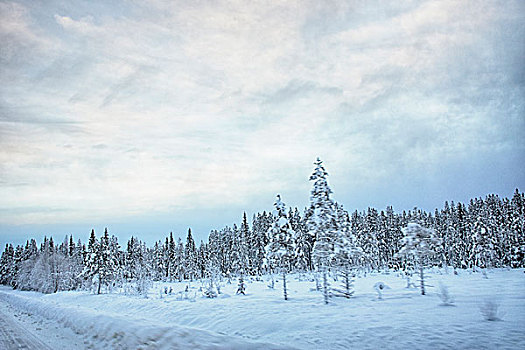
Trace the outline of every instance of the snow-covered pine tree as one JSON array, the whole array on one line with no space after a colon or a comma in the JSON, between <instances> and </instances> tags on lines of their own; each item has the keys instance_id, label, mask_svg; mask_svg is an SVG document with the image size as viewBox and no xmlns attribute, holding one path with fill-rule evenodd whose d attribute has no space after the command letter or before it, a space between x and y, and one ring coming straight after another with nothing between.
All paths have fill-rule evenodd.
<instances>
[{"instance_id":1,"label":"snow-covered pine tree","mask_svg":"<svg viewBox=\"0 0 525 350\"><path fill-rule=\"evenodd\" d=\"M176 251L176 245L173 236L173 232L170 232L169 239L167 237L167 249L166 253L167 257L167 277L170 282L174 280L173 279L177 272L176 272L179 267L177 266Z\"/></svg>"},{"instance_id":2,"label":"snow-covered pine tree","mask_svg":"<svg viewBox=\"0 0 525 350\"><path fill-rule=\"evenodd\" d=\"M18 288L18 282L20 278L21 270L25 262L24 259L24 250L22 246L18 245L17 245L14 250L13 262L12 271L12 281L11 283L13 288Z\"/></svg>"},{"instance_id":3,"label":"snow-covered pine tree","mask_svg":"<svg viewBox=\"0 0 525 350\"><path fill-rule=\"evenodd\" d=\"M228 278L229 282L233 273L233 263L234 253L232 249L233 245L233 230L229 226L225 226L219 233L219 241L218 246L220 250L220 269L223 275Z\"/></svg>"},{"instance_id":4,"label":"snow-covered pine tree","mask_svg":"<svg viewBox=\"0 0 525 350\"><path fill-rule=\"evenodd\" d=\"M248 263L246 242L245 237L241 234L241 230L240 230L235 223L232 230L231 253L230 255L232 272L236 273L241 276L245 275L247 270Z\"/></svg>"},{"instance_id":5,"label":"snow-covered pine tree","mask_svg":"<svg viewBox=\"0 0 525 350\"><path fill-rule=\"evenodd\" d=\"M525 194L518 191L517 187L511 201L511 207L510 230L512 248L511 259L511 267L525 267Z\"/></svg>"},{"instance_id":6,"label":"snow-covered pine tree","mask_svg":"<svg viewBox=\"0 0 525 350\"><path fill-rule=\"evenodd\" d=\"M51 235L48 241L49 246L48 247L49 252L54 253L55 251L55 247L56 249L53 238Z\"/></svg>"},{"instance_id":7,"label":"snow-covered pine tree","mask_svg":"<svg viewBox=\"0 0 525 350\"><path fill-rule=\"evenodd\" d=\"M70 289L69 269L69 265L63 250L61 250L54 246L52 238L49 239L45 238L40 251L33 259L27 261L27 252L19 245L15 251L15 264L18 268L17 287L22 289L35 290L44 293L54 293L60 290L66 290Z\"/></svg>"},{"instance_id":8,"label":"snow-covered pine tree","mask_svg":"<svg viewBox=\"0 0 525 350\"><path fill-rule=\"evenodd\" d=\"M206 260L205 273L205 278L207 278L208 282L207 288L204 292L205 296L211 298L215 297L220 293L220 289L219 284L221 276L220 266L221 256L221 250L219 236L219 232L216 230L212 230L210 233L208 243L208 259Z\"/></svg>"},{"instance_id":9,"label":"snow-covered pine tree","mask_svg":"<svg viewBox=\"0 0 525 350\"><path fill-rule=\"evenodd\" d=\"M373 208L368 208L363 220L362 231L357 235L359 247L363 250L365 269L369 271L377 270L379 267L379 246L377 237L377 233L379 228L379 218L377 210Z\"/></svg>"},{"instance_id":10,"label":"snow-covered pine tree","mask_svg":"<svg viewBox=\"0 0 525 350\"><path fill-rule=\"evenodd\" d=\"M486 221L488 230L492 233L491 241L494 247L494 254L492 263L492 267L502 267L504 254L503 250L504 236L506 235L507 225L506 220L508 216L505 211L506 209L501 199L496 195L488 195L485 201L485 204L487 212L487 216Z\"/></svg>"},{"instance_id":11,"label":"snow-covered pine tree","mask_svg":"<svg viewBox=\"0 0 525 350\"><path fill-rule=\"evenodd\" d=\"M312 236L316 236L312 255L317 271L321 272L323 276L323 292L325 304L328 304L330 294L327 274L334 261L335 256L334 245L337 236L336 217L334 210L334 204L330 196L332 192L328 185L327 178L328 174L324 168L321 160L317 158L314 171L310 178L313 183L310 198L310 211L307 221L307 227Z\"/></svg>"},{"instance_id":12,"label":"snow-covered pine tree","mask_svg":"<svg viewBox=\"0 0 525 350\"><path fill-rule=\"evenodd\" d=\"M402 247L399 252L398 255L408 258L413 258L420 272L420 280L421 294L425 295L424 269L426 266L428 259L439 247L441 243L439 238L436 237L435 232L431 229L426 228L417 223L408 223L407 227L402 229L404 236L401 241Z\"/></svg>"},{"instance_id":13,"label":"snow-covered pine tree","mask_svg":"<svg viewBox=\"0 0 525 350\"><path fill-rule=\"evenodd\" d=\"M58 247L57 251L64 255L65 256L67 256L69 251L69 237L66 235L64 238L64 239L60 245Z\"/></svg>"},{"instance_id":14,"label":"snow-covered pine tree","mask_svg":"<svg viewBox=\"0 0 525 350\"><path fill-rule=\"evenodd\" d=\"M274 204L275 210L275 220L271 228L269 229L268 234L270 241L267 247L267 260L271 268L276 268L280 270L283 278L283 291L284 299L288 301L288 294L286 282L286 276L292 266L292 261L294 256L295 246L294 238L295 233L289 221L286 211L286 206L281 200L279 193Z\"/></svg>"},{"instance_id":15,"label":"snow-covered pine tree","mask_svg":"<svg viewBox=\"0 0 525 350\"><path fill-rule=\"evenodd\" d=\"M239 277L238 286L238 290L237 288L236 294L240 294L245 295L246 288L244 280L244 277L242 273L241 273Z\"/></svg>"},{"instance_id":16,"label":"snow-covered pine tree","mask_svg":"<svg viewBox=\"0 0 525 350\"><path fill-rule=\"evenodd\" d=\"M16 289L27 290L34 290L34 284L32 278L32 272L40 255L35 239L31 239L31 243L27 242L25 247L22 253L21 259L16 277L16 281L12 281L10 285ZM14 258L16 249L13 253L13 258L12 267L14 272L15 263Z\"/></svg>"},{"instance_id":17,"label":"snow-covered pine tree","mask_svg":"<svg viewBox=\"0 0 525 350\"><path fill-rule=\"evenodd\" d=\"M57 281L56 289L62 291L76 289L79 283L79 275L83 268L77 263L79 262L75 257L76 246L72 235L65 237L64 241L60 246L58 250L55 254L55 273Z\"/></svg>"},{"instance_id":18,"label":"snow-covered pine tree","mask_svg":"<svg viewBox=\"0 0 525 350\"><path fill-rule=\"evenodd\" d=\"M362 254L362 249L356 246L356 238L352 233L350 219L347 212L344 209L342 205L335 203L336 222L337 232L334 243L334 249L335 253L334 260L334 264L337 268L342 281L342 288L338 289L334 288L334 295L349 298L353 295L353 283L354 269Z\"/></svg>"},{"instance_id":19,"label":"snow-covered pine tree","mask_svg":"<svg viewBox=\"0 0 525 350\"><path fill-rule=\"evenodd\" d=\"M98 285L97 294L101 294L101 287L103 284L106 288L111 286L111 284L117 275L119 267L118 256L115 256L115 249L111 243L107 228L106 228L98 246L98 252L97 256L99 260L98 263L99 284ZM118 245L117 250L118 252Z\"/></svg>"},{"instance_id":20,"label":"snow-covered pine tree","mask_svg":"<svg viewBox=\"0 0 525 350\"><path fill-rule=\"evenodd\" d=\"M136 289L138 294L146 298L148 297L148 293L153 283L152 281L153 269L153 262L154 260L153 251L148 248L144 242L139 241L139 245L140 255L142 257L142 261L138 266L136 285Z\"/></svg>"},{"instance_id":21,"label":"snow-covered pine tree","mask_svg":"<svg viewBox=\"0 0 525 350\"><path fill-rule=\"evenodd\" d=\"M255 253L254 248L252 245L254 238L252 234L248 224L246 212L244 212L241 224L239 230L239 238L241 242L244 242L244 258L246 266L245 269L246 269L245 273L249 275L255 274L255 270L254 261Z\"/></svg>"},{"instance_id":22,"label":"snow-covered pine tree","mask_svg":"<svg viewBox=\"0 0 525 350\"><path fill-rule=\"evenodd\" d=\"M40 250L37 249L36 241L26 242L25 249L21 246L17 246L14 252L13 263L13 276L12 287L24 290L35 290L44 293L53 293L62 290L69 290L73 288L72 277L70 273L71 266L68 258L63 252L52 245L52 239L45 238Z\"/></svg>"},{"instance_id":23,"label":"snow-covered pine tree","mask_svg":"<svg viewBox=\"0 0 525 350\"><path fill-rule=\"evenodd\" d=\"M89 287L92 287L94 283L98 283L100 286L99 279L100 259L100 255L99 243L96 237L94 229L92 229L88 242L83 273L82 273L87 280Z\"/></svg>"},{"instance_id":24,"label":"snow-covered pine tree","mask_svg":"<svg viewBox=\"0 0 525 350\"><path fill-rule=\"evenodd\" d=\"M167 236L164 241L162 251L163 255L162 256L163 262L162 266L164 267L163 272L163 279L167 281L169 280L169 275L170 275L169 271L170 267L169 246L169 239Z\"/></svg>"},{"instance_id":25,"label":"snow-covered pine tree","mask_svg":"<svg viewBox=\"0 0 525 350\"><path fill-rule=\"evenodd\" d=\"M74 255L75 247L75 243L73 237L73 235L70 235L69 240L68 246L68 250L67 254L70 258L71 257Z\"/></svg>"},{"instance_id":26,"label":"snow-covered pine tree","mask_svg":"<svg viewBox=\"0 0 525 350\"><path fill-rule=\"evenodd\" d=\"M467 257L468 267L473 269L474 272L476 270L475 261L476 263L475 252L475 238L473 233L478 220L483 214L483 200L476 198L470 200L468 207L467 216L466 215L467 221L467 244Z\"/></svg>"},{"instance_id":27,"label":"snow-covered pine tree","mask_svg":"<svg viewBox=\"0 0 525 350\"><path fill-rule=\"evenodd\" d=\"M359 269L365 269L366 264L365 255L361 246L361 233L363 232L364 222L364 218L362 214L356 210L352 214L350 218L350 226L351 234L356 238L356 244L361 250L363 252L360 257L356 263L356 267Z\"/></svg>"},{"instance_id":28,"label":"snow-covered pine tree","mask_svg":"<svg viewBox=\"0 0 525 350\"><path fill-rule=\"evenodd\" d=\"M255 251L257 271L258 274L262 274L266 256L266 247L269 241L267 233L273 222L272 214L267 214L265 210L263 213L259 213L254 217L252 226L252 230L254 238L255 244Z\"/></svg>"},{"instance_id":29,"label":"snow-covered pine tree","mask_svg":"<svg viewBox=\"0 0 525 350\"><path fill-rule=\"evenodd\" d=\"M261 228L261 222L259 221L260 213L253 215L252 220L252 227L251 234L249 240L251 265L253 266L255 275L260 275L262 272L262 267L264 260L265 255L264 246L264 237L267 232L260 232Z\"/></svg>"},{"instance_id":30,"label":"snow-covered pine tree","mask_svg":"<svg viewBox=\"0 0 525 350\"><path fill-rule=\"evenodd\" d=\"M455 207L453 220L455 236L454 243L454 248L455 267L462 269L468 267L468 252L468 242L467 237L469 236L468 232L467 213L465 206L462 203L458 202Z\"/></svg>"},{"instance_id":31,"label":"snow-covered pine tree","mask_svg":"<svg viewBox=\"0 0 525 350\"><path fill-rule=\"evenodd\" d=\"M316 264L314 260L313 251L316 239L316 232L310 229L309 224L311 216L312 218L315 214L315 209L310 205L307 207L305 207L303 217L304 228L303 241L309 248L308 270L314 271L316 267ZM316 280L317 282L317 277Z\"/></svg>"},{"instance_id":32,"label":"snow-covered pine tree","mask_svg":"<svg viewBox=\"0 0 525 350\"><path fill-rule=\"evenodd\" d=\"M136 277L136 264L140 263L141 257L137 257L138 249L138 240L133 236L128 240L127 245L124 261L123 276L128 283L133 281Z\"/></svg>"},{"instance_id":33,"label":"snow-covered pine tree","mask_svg":"<svg viewBox=\"0 0 525 350\"><path fill-rule=\"evenodd\" d=\"M153 280L156 281L161 281L164 276L165 267L164 264L164 248L161 240L155 242L153 249Z\"/></svg>"},{"instance_id":34,"label":"snow-covered pine tree","mask_svg":"<svg viewBox=\"0 0 525 350\"><path fill-rule=\"evenodd\" d=\"M433 227L437 237L441 240L441 245L439 251L440 253L438 258L439 262L439 265L445 268L445 271L448 271L446 261L447 263L446 253L448 248L444 245L447 243L446 230L446 223L444 217L440 211L436 207L434 214L434 218Z\"/></svg>"},{"instance_id":35,"label":"snow-covered pine tree","mask_svg":"<svg viewBox=\"0 0 525 350\"><path fill-rule=\"evenodd\" d=\"M4 251L0 259L0 284L5 285L10 285L13 278L13 274L14 256L14 249L12 244L6 244Z\"/></svg>"},{"instance_id":36,"label":"snow-covered pine tree","mask_svg":"<svg viewBox=\"0 0 525 350\"><path fill-rule=\"evenodd\" d=\"M378 218L376 231L376 235L378 247L378 272L388 268L389 263L390 263L388 235L389 231L387 225L387 219L384 211L380 211Z\"/></svg>"},{"instance_id":37,"label":"snow-covered pine tree","mask_svg":"<svg viewBox=\"0 0 525 350\"><path fill-rule=\"evenodd\" d=\"M241 229L238 228L236 224L233 225L232 246L232 270L238 274L239 278L239 288L237 292L238 294L240 293L244 294L245 288L245 274L247 273L248 263L247 245L246 238L243 233Z\"/></svg>"},{"instance_id":38,"label":"snow-covered pine tree","mask_svg":"<svg viewBox=\"0 0 525 350\"><path fill-rule=\"evenodd\" d=\"M208 246L201 239L199 247L197 251L197 260L198 278L200 279L204 278L205 274L205 270L207 265L207 262L209 258L208 254Z\"/></svg>"},{"instance_id":39,"label":"snow-covered pine tree","mask_svg":"<svg viewBox=\"0 0 525 350\"><path fill-rule=\"evenodd\" d=\"M75 290L81 287L82 281L82 277L81 275L84 268L84 259L82 255L82 246L80 241L76 244L73 239L73 235L70 236L69 251L69 255L68 259L69 263L69 274L71 279L70 282L71 288L69 289ZM36 249L36 242L34 242L34 249Z\"/></svg>"},{"instance_id":40,"label":"snow-covered pine tree","mask_svg":"<svg viewBox=\"0 0 525 350\"><path fill-rule=\"evenodd\" d=\"M296 207L294 211L290 218L290 222L295 233L294 242L295 240L295 263L294 268L299 271L304 272L310 270L311 266L311 256L312 246L310 240L310 236L307 229L305 221L301 217L298 209Z\"/></svg>"},{"instance_id":41,"label":"snow-covered pine tree","mask_svg":"<svg viewBox=\"0 0 525 350\"><path fill-rule=\"evenodd\" d=\"M260 266L258 260L258 238L257 233L255 230L254 222L256 217L254 214L252 221L251 230L247 221L247 217L245 220L246 213L244 213L243 218L243 226L246 220L246 226L248 227L246 240L247 244L247 254L249 270L251 275L256 275L260 274Z\"/></svg>"},{"instance_id":42,"label":"snow-covered pine tree","mask_svg":"<svg viewBox=\"0 0 525 350\"><path fill-rule=\"evenodd\" d=\"M97 283L97 294L100 294L102 285L109 287L118 273L119 267L119 263L118 256L115 256L115 250L119 250L118 243L116 248L114 247L115 243L110 244L110 238L106 227L104 234L98 242L93 229L88 243L88 248L86 262L83 275L89 277L91 281Z\"/></svg>"},{"instance_id":43,"label":"snow-covered pine tree","mask_svg":"<svg viewBox=\"0 0 525 350\"><path fill-rule=\"evenodd\" d=\"M476 221L473 226L472 240L473 244L472 259L472 263L474 267L486 269L492 267L493 262L495 254L494 246L494 242L492 240L492 235L484 221L485 221L482 217L478 217ZM486 270L482 273L486 276Z\"/></svg>"},{"instance_id":44,"label":"snow-covered pine tree","mask_svg":"<svg viewBox=\"0 0 525 350\"><path fill-rule=\"evenodd\" d=\"M197 253L195 243L191 233L191 228L189 228L184 252L184 259L186 276L191 282L197 275Z\"/></svg>"},{"instance_id":45,"label":"snow-covered pine tree","mask_svg":"<svg viewBox=\"0 0 525 350\"><path fill-rule=\"evenodd\" d=\"M501 262L501 266L511 266L512 256L513 240L512 217L512 208L511 201L507 198L502 199L502 210L501 227L500 227L502 236L500 240L498 248L500 252L499 254L499 258Z\"/></svg>"},{"instance_id":46,"label":"snow-covered pine tree","mask_svg":"<svg viewBox=\"0 0 525 350\"><path fill-rule=\"evenodd\" d=\"M75 289L81 288L84 282L84 277L82 273L85 268L85 264L87 253L86 245L82 243L81 239L78 239L73 256L73 260L75 261L77 268L76 278L77 280L77 284Z\"/></svg>"},{"instance_id":47,"label":"snow-covered pine tree","mask_svg":"<svg viewBox=\"0 0 525 350\"><path fill-rule=\"evenodd\" d=\"M401 227L399 221L399 216L395 214L392 206L388 206L386 209L386 215L387 237L387 242L389 253L388 252L389 260L389 268L398 268L399 266L397 259L395 259L395 254L399 249L399 241L402 237Z\"/></svg>"},{"instance_id":48,"label":"snow-covered pine tree","mask_svg":"<svg viewBox=\"0 0 525 350\"><path fill-rule=\"evenodd\" d=\"M111 235L110 239L109 248L110 254L112 261L113 266L112 267L112 286L120 286L122 282L122 266L124 262L124 255L120 248L118 241L118 239L115 235Z\"/></svg>"},{"instance_id":49,"label":"snow-covered pine tree","mask_svg":"<svg viewBox=\"0 0 525 350\"><path fill-rule=\"evenodd\" d=\"M448 266L454 266L454 245L455 233L454 229L453 220L452 209L447 201L446 201L443 208L440 213L440 221L442 233L442 245L444 260L444 266L448 271Z\"/></svg>"},{"instance_id":50,"label":"snow-covered pine tree","mask_svg":"<svg viewBox=\"0 0 525 350\"><path fill-rule=\"evenodd\" d=\"M213 270L215 274L215 277L219 277L221 271L220 266L222 252L220 239L219 235L219 231L213 229L210 233L208 240L208 252L207 271L210 271L210 269L213 265Z\"/></svg>"},{"instance_id":51,"label":"snow-covered pine tree","mask_svg":"<svg viewBox=\"0 0 525 350\"><path fill-rule=\"evenodd\" d=\"M174 259L172 263L173 265L174 277L175 277L179 280L177 281L181 281L185 278L186 272L185 253L185 249L184 244L181 237L179 237L177 243L175 250Z\"/></svg>"}]
</instances>

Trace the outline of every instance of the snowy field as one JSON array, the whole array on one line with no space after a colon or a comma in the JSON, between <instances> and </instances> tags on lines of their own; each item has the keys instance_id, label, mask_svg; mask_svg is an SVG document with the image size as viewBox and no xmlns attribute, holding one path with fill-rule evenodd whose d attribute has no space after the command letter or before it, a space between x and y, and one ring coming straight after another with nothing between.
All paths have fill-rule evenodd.
<instances>
[{"instance_id":1,"label":"snowy field","mask_svg":"<svg viewBox=\"0 0 525 350\"><path fill-rule=\"evenodd\" d=\"M525 349L525 274L523 269L511 270L491 270L485 279L481 273L461 271L459 275L447 274L437 270L428 271L428 295L422 296L417 288L406 289L406 281L396 273L384 274L371 274L355 279L355 295L352 299L332 298L330 305L324 305L321 292L315 291L315 283L304 276L295 275L288 278L290 300L284 301L282 297L281 281L277 281L273 290L268 287L268 276L263 281L247 280L246 295L236 295L237 284L224 281L219 298L206 299L199 290L200 282L192 282L185 293L187 283L156 283L147 298L116 293L95 295L84 292L63 292L47 295L31 292L14 291L4 287L0 288L0 300L15 311L33 314L83 338L75 347L119 349L186 349L191 348L214 349L279 349L283 348L320 349ZM454 300L453 306L444 306L438 296L440 282L447 286ZM499 305L495 315L500 320L488 321L481 311L489 301ZM384 291L382 300L378 298L373 286L378 282L383 282L391 288ZM163 293L165 287L173 289L171 295ZM31 326L38 328L42 321ZM52 339L47 342L53 348Z\"/></svg>"}]
</instances>

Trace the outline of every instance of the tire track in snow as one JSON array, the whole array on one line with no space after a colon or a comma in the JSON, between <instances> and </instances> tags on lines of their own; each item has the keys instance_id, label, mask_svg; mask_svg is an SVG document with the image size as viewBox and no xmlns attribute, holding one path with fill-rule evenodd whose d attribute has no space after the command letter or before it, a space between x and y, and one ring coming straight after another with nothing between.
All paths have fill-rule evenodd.
<instances>
[{"instance_id":1,"label":"tire track in snow","mask_svg":"<svg viewBox=\"0 0 525 350\"><path fill-rule=\"evenodd\" d=\"M28 329L23 327L15 318L10 311L7 305L4 301L0 301L0 348L8 350L15 349L29 349L52 350L48 345L41 341L32 333Z\"/></svg>"}]
</instances>

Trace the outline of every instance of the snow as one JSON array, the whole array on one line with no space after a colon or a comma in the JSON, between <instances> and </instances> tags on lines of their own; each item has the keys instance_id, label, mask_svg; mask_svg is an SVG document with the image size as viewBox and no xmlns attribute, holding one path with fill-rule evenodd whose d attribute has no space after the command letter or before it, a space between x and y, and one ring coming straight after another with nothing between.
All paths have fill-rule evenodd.
<instances>
[{"instance_id":1,"label":"snow","mask_svg":"<svg viewBox=\"0 0 525 350\"><path fill-rule=\"evenodd\" d=\"M68 328L62 327L51 321L33 313L23 312L17 310L4 301L0 300L0 349L33 349L48 350L61 348L62 349L82 349L88 342Z\"/></svg>"},{"instance_id":2,"label":"snow","mask_svg":"<svg viewBox=\"0 0 525 350\"><path fill-rule=\"evenodd\" d=\"M31 292L13 291L7 288L0 288L0 299L8 302L16 308L41 315L86 336L100 348L142 348L171 349L183 348L220 349L279 349L283 348L318 349L405 349L409 348L426 349L508 349L525 348L525 274L523 269L499 269L490 271L485 279L483 274L462 270L456 275L436 269L427 271L429 287L428 295L422 296L418 289L406 289L407 281L397 273L375 273L356 278L354 298L331 298L329 305L324 305L321 293L316 291L312 276L289 275L288 283L290 300L283 301L279 276L274 290L267 288L269 276L260 281L246 278L246 295L235 295L237 281L233 279L231 284L223 283L219 297L212 299L201 297L200 282L156 283L147 298L117 294L94 295L83 292L63 292L47 295ZM498 306L499 321L487 321L481 312L487 303ZM454 299L454 306L443 306L438 294L441 282ZM194 301L181 298L177 291L183 291L190 284L188 295L197 295ZM379 299L374 287L380 281L391 288L382 290L382 299ZM173 295L160 294L165 286L173 287Z\"/></svg>"},{"instance_id":3,"label":"snow","mask_svg":"<svg viewBox=\"0 0 525 350\"><path fill-rule=\"evenodd\" d=\"M275 349L284 347L258 342L251 342L235 337L221 335L193 328L178 326L173 324L162 325L156 320L145 318L139 313L133 312L129 314L112 306L112 299L118 295L105 295L106 306L100 304L104 299L81 298L87 296L94 296L81 293L58 293L54 295L59 297L63 294L76 294L78 298L77 303L70 299L71 304L65 303L61 300L51 300L34 292L25 292L9 291L4 286L0 290L0 298L20 310L37 314L71 329L78 334L89 337L91 347L99 349ZM132 309L136 299L128 298L128 308ZM100 305L93 308L88 305Z\"/></svg>"}]
</instances>

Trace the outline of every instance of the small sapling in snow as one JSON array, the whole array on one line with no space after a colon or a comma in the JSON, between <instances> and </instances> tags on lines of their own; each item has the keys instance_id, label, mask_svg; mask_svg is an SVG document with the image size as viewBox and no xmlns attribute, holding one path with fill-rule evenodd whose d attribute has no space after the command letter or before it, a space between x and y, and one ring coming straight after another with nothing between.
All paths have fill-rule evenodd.
<instances>
[{"instance_id":1,"label":"small sapling in snow","mask_svg":"<svg viewBox=\"0 0 525 350\"><path fill-rule=\"evenodd\" d=\"M442 302L442 304L440 305L447 306L454 306L454 298L450 293L447 286L444 283L440 282L439 285L440 290L437 295L438 295Z\"/></svg>"},{"instance_id":2,"label":"small sapling in snow","mask_svg":"<svg viewBox=\"0 0 525 350\"><path fill-rule=\"evenodd\" d=\"M490 321L499 321L503 320L500 318L504 315L499 311L499 307L500 305L497 301L493 300L487 299L480 306L480 311L485 320Z\"/></svg>"},{"instance_id":3,"label":"small sapling in snow","mask_svg":"<svg viewBox=\"0 0 525 350\"><path fill-rule=\"evenodd\" d=\"M382 294L384 290L392 289L390 287L383 282L377 282L374 286L374 288L377 294L379 300L382 300Z\"/></svg>"},{"instance_id":4,"label":"small sapling in snow","mask_svg":"<svg viewBox=\"0 0 525 350\"><path fill-rule=\"evenodd\" d=\"M240 294L245 295L245 285L243 276L241 275L239 278L238 288L236 292L236 294Z\"/></svg>"}]
</instances>

